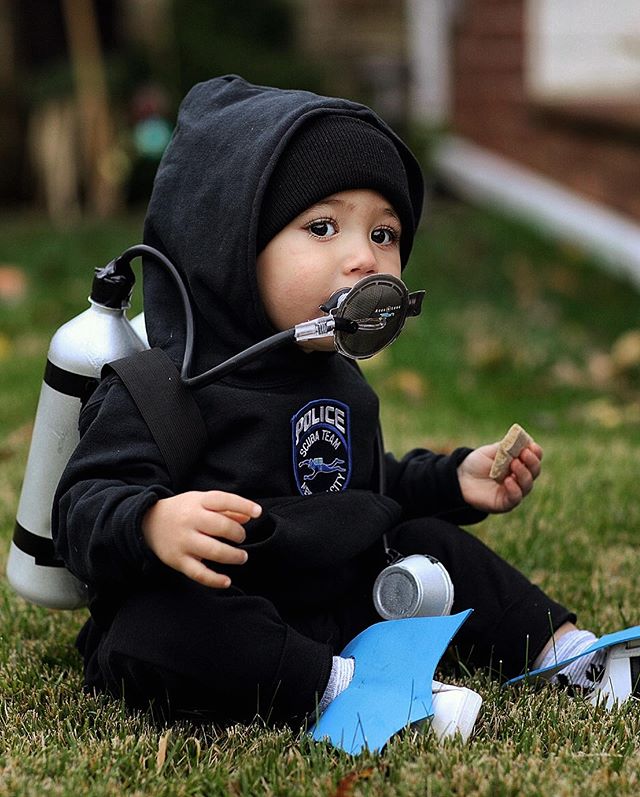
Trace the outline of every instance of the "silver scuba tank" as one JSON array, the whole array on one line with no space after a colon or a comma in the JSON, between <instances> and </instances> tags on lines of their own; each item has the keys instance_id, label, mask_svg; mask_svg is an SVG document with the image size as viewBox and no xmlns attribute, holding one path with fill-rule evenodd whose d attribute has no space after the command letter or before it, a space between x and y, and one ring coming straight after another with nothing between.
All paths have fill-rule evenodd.
<instances>
[{"instance_id":1,"label":"silver scuba tank","mask_svg":"<svg viewBox=\"0 0 640 797\"><path fill-rule=\"evenodd\" d=\"M143 343L145 348L150 348L145 325L145 316L143 311L138 314L130 319L130 323L136 333Z\"/></svg>"},{"instance_id":2,"label":"silver scuba tank","mask_svg":"<svg viewBox=\"0 0 640 797\"><path fill-rule=\"evenodd\" d=\"M51 532L51 514L54 495L60 477L79 440L78 423L81 406L97 386L104 364L146 348L125 316L135 279L130 265L113 262L96 270L88 309L62 326L54 335L51 341L39 400L7 567L8 580L17 593L31 602L51 608L74 609L86 604L86 587L68 571L55 555Z\"/></svg>"}]
</instances>

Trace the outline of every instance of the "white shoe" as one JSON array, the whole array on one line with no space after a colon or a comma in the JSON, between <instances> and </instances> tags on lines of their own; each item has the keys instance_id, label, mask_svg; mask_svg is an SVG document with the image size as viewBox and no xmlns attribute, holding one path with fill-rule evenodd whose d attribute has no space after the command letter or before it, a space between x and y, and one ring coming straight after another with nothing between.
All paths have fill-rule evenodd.
<instances>
[{"instance_id":1,"label":"white shoe","mask_svg":"<svg viewBox=\"0 0 640 797\"><path fill-rule=\"evenodd\" d=\"M610 710L617 704L621 704L629 698L640 699L640 638L628 642L615 645L608 650L602 674L595 683L593 690L588 697L589 701L596 705L603 705Z\"/></svg>"},{"instance_id":2,"label":"white shoe","mask_svg":"<svg viewBox=\"0 0 640 797\"><path fill-rule=\"evenodd\" d=\"M442 683L435 680L432 683L432 703L433 717L429 720L433 731L439 741L452 737L458 733L466 743L471 734L483 700L480 695L471 689Z\"/></svg>"}]
</instances>

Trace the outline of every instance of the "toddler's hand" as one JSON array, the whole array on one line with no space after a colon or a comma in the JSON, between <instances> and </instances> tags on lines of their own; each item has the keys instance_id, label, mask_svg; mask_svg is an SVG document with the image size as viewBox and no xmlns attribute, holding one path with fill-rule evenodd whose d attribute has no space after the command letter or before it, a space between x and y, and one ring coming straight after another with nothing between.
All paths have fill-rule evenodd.
<instances>
[{"instance_id":1,"label":"toddler's hand","mask_svg":"<svg viewBox=\"0 0 640 797\"><path fill-rule=\"evenodd\" d=\"M480 447L467 456L458 467L458 475L461 491L466 502L478 510L491 513L500 513L507 512L516 507L533 488L534 481L540 473L543 450L537 443L533 442L511 461L509 475L499 484L489 476L498 447L497 443Z\"/></svg>"},{"instance_id":2,"label":"toddler's hand","mask_svg":"<svg viewBox=\"0 0 640 797\"><path fill-rule=\"evenodd\" d=\"M241 525L260 515L262 510L259 505L238 495L221 491L211 491L205 492L191 491L160 500L145 514L142 524L142 532L146 543L161 561L201 584L216 588L227 588L232 581L226 576L215 572L204 564L203 560L227 564L243 564L247 559L246 552L223 542L218 538L226 539L236 543L242 543L247 535Z\"/></svg>"}]
</instances>

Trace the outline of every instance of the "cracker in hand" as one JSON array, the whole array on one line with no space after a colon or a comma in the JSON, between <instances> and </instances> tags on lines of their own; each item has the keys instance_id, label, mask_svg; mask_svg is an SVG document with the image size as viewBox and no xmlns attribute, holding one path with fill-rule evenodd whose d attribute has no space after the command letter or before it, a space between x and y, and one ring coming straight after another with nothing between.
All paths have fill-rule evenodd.
<instances>
[{"instance_id":1,"label":"cracker in hand","mask_svg":"<svg viewBox=\"0 0 640 797\"><path fill-rule=\"evenodd\" d=\"M518 424L513 424L505 436L500 443L490 473L490 477L496 481L501 482L505 479L509 472L511 462L514 458L518 457L522 450L533 442L531 436Z\"/></svg>"}]
</instances>

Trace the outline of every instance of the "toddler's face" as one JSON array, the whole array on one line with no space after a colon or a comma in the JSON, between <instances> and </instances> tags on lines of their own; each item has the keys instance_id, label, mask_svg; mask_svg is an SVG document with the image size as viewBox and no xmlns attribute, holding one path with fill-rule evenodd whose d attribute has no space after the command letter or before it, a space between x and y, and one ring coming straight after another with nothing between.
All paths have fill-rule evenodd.
<instances>
[{"instance_id":1,"label":"toddler's face","mask_svg":"<svg viewBox=\"0 0 640 797\"><path fill-rule=\"evenodd\" d=\"M279 331L323 314L319 307L338 289L352 286L367 274L385 273L400 277L401 265L399 242L402 225L389 202L382 195L370 190L358 189L336 193L313 205L297 217L273 238L257 258L257 277L260 294L270 320ZM330 350L334 347L331 338L307 342L307 348Z\"/></svg>"}]
</instances>

